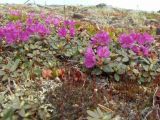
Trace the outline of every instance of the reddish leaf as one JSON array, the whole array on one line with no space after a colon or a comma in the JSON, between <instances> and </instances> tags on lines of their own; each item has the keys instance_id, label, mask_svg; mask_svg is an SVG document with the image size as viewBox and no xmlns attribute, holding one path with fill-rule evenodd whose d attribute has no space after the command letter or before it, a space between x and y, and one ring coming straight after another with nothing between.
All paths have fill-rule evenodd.
<instances>
[{"instance_id":1,"label":"reddish leaf","mask_svg":"<svg viewBox=\"0 0 160 120\"><path fill-rule=\"evenodd\" d=\"M58 70L59 76L60 78L64 78L65 70L66 69L60 69Z\"/></svg>"},{"instance_id":2,"label":"reddish leaf","mask_svg":"<svg viewBox=\"0 0 160 120\"><path fill-rule=\"evenodd\" d=\"M48 79L52 78L52 71L49 69L44 69L43 68L42 73L43 78Z\"/></svg>"}]
</instances>

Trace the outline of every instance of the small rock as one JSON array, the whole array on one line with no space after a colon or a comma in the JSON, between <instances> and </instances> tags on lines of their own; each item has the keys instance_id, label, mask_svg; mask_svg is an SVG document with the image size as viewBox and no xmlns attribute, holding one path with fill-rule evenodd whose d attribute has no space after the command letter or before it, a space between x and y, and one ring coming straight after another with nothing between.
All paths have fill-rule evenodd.
<instances>
[{"instance_id":1,"label":"small rock","mask_svg":"<svg viewBox=\"0 0 160 120\"><path fill-rule=\"evenodd\" d=\"M157 28L156 31L156 35L160 35L160 28Z\"/></svg>"},{"instance_id":2,"label":"small rock","mask_svg":"<svg viewBox=\"0 0 160 120\"><path fill-rule=\"evenodd\" d=\"M118 115L111 120L124 120Z\"/></svg>"},{"instance_id":3,"label":"small rock","mask_svg":"<svg viewBox=\"0 0 160 120\"><path fill-rule=\"evenodd\" d=\"M149 24L158 24L160 22L158 20L154 19L150 19L149 22Z\"/></svg>"},{"instance_id":4,"label":"small rock","mask_svg":"<svg viewBox=\"0 0 160 120\"><path fill-rule=\"evenodd\" d=\"M72 17L72 18L77 19L83 19L84 17L82 14L78 13L74 13Z\"/></svg>"},{"instance_id":5,"label":"small rock","mask_svg":"<svg viewBox=\"0 0 160 120\"><path fill-rule=\"evenodd\" d=\"M98 8L103 8L107 6L105 3L101 3L95 6Z\"/></svg>"},{"instance_id":6,"label":"small rock","mask_svg":"<svg viewBox=\"0 0 160 120\"><path fill-rule=\"evenodd\" d=\"M131 120L135 120L136 115L136 111L135 113L132 109L131 112L129 114L129 118L127 119Z\"/></svg>"},{"instance_id":7,"label":"small rock","mask_svg":"<svg viewBox=\"0 0 160 120\"><path fill-rule=\"evenodd\" d=\"M152 111L152 108L148 107L146 107L143 111L142 109L141 115L142 119L147 119L145 118L147 114L151 111Z\"/></svg>"}]
</instances>

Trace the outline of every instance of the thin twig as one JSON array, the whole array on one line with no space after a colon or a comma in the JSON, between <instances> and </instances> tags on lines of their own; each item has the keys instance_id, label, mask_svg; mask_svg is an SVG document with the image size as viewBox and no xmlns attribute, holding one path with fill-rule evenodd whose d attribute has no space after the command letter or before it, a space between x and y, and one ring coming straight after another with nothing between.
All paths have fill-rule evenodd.
<instances>
[{"instance_id":1,"label":"thin twig","mask_svg":"<svg viewBox=\"0 0 160 120\"><path fill-rule=\"evenodd\" d=\"M159 120L160 120L160 117L158 113L159 108L159 104L158 106L156 105L155 104L156 99L155 101L156 95L157 91L158 93L159 86L157 86L155 91L153 97L152 110L151 110L144 116L144 120L147 120L147 118L153 111L153 109L156 109L157 113L157 116Z\"/></svg>"},{"instance_id":2,"label":"thin twig","mask_svg":"<svg viewBox=\"0 0 160 120\"><path fill-rule=\"evenodd\" d=\"M28 0L23 4L27 4L30 0Z\"/></svg>"}]
</instances>

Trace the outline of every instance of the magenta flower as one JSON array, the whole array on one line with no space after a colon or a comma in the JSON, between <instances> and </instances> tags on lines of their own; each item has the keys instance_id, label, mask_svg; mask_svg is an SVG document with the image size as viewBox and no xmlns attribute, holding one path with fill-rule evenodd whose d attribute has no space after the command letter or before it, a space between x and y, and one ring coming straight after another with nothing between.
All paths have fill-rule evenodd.
<instances>
[{"instance_id":1,"label":"magenta flower","mask_svg":"<svg viewBox=\"0 0 160 120\"><path fill-rule=\"evenodd\" d=\"M50 34L50 32L45 25L44 25L40 23L39 22L36 26L35 31L36 29L35 33L36 32L40 35L42 36Z\"/></svg>"},{"instance_id":2,"label":"magenta flower","mask_svg":"<svg viewBox=\"0 0 160 120\"><path fill-rule=\"evenodd\" d=\"M146 41L147 40L145 40L143 35L140 35L138 39L136 39L137 43L140 45L145 45Z\"/></svg>"},{"instance_id":3,"label":"magenta flower","mask_svg":"<svg viewBox=\"0 0 160 120\"><path fill-rule=\"evenodd\" d=\"M21 30L22 24L20 22L16 22L16 23L11 22L9 23L5 26L3 28L3 33L4 31L3 36L5 38L7 43L10 44L14 43L15 42L19 39L19 35Z\"/></svg>"},{"instance_id":4,"label":"magenta flower","mask_svg":"<svg viewBox=\"0 0 160 120\"><path fill-rule=\"evenodd\" d=\"M154 38L150 35L147 33L142 34L138 33L132 33L128 35L127 34L123 34L119 37L119 41L122 47L124 48L128 48L132 50L134 52L138 54L140 52L142 52L144 56L148 56L149 52L149 48L152 43L154 42Z\"/></svg>"},{"instance_id":5,"label":"magenta flower","mask_svg":"<svg viewBox=\"0 0 160 120\"><path fill-rule=\"evenodd\" d=\"M110 56L110 52L108 48L106 46L104 47L100 46L99 48L98 46L97 53L100 58L108 58Z\"/></svg>"},{"instance_id":6,"label":"magenta flower","mask_svg":"<svg viewBox=\"0 0 160 120\"><path fill-rule=\"evenodd\" d=\"M139 33L132 32L132 33L128 35L134 40L134 42L138 41L138 39L141 39L142 35Z\"/></svg>"},{"instance_id":7,"label":"magenta flower","mask_svg":"<svg viewBox=\"0 0 160 120\"><path fill-rule=\"evenodd\" d=\"M59 18L55 18L53 21L53 23L55 26L59 26L60 22L60 19Z\"/></svg>"},{"instance_id":8,"label":"magenta flower","mask_svg":"<svg viewBox=\"0 0 160 120\"><path fill-rule=\"evenodd\" d=\"M65 26L68 27L66 26L73 27L75 26L75 22L72 20L65 20L64 22L64 26Z\"/></svg>"},{"instance_id":9,"label":"magenta flower","mask_svg":"<svg viewBox=\"0 0 160 120\"><path fill-rule=\"evenodd\" d=\"M106 32L100 32L98 33L94 36L91 38L91 44L94 45L100 45L104 46L105 45L109 45L110 39L109 34Z\"/></svg>"},{"instance_id":10,"label":"magenta flower","mask_svg":"<svg viewBox=\"0 0 160 120\"><path fill-rule=\"evenodd\" d=\"M143 36L146 41L146 43L149 43L150 44L154 42L154 38L150 35L148 33L144 33Z\"/></svg>"},{"instance_id":11,"label":"magenta flower","mask_svg":"<svg viewBox=\"0 0 160 120\"><path fill-rule=\"evenodd\" d=\"M149 54L149 48L145 47L141 47L141 49L143 53L144 56L148 56Z\"/></svg>"},{"instance_id":12,"label":"magenta flower","mask_svg":"<svg viewBox=\"0 0 160 120\"><path fill-rule=\"evenodd\" d=\"M154 39L152 36L147 33L142 34L138 33L133 34L135 35L131 34L130 33L130 37L132 37L135 41L136 42L140 45L145 45L153 43Z\"/></svg>"},{"instance_id":13,"label":"magenta flower","mask_svg":"<svg viewBox=\"0 0 160 120\"><path fill-rule=\"evenodd\" d=\"M69 30L71 38L72 37L74 37L76 33L75 28L70 28Z\"/></svg>"},{"instance_id":14,"label":"magenta flower","mask_svg":"<svg viewBox=\"0 0 160 120\"><path fill-rule=\"evenodd\" d=\"M20 16L21 14L22 13L18 10L11 10L10 13L10 15L16 16Z\"/></svg>"},{"instance_id":15,"label":"magenta flower","mask_svg":"<svg viewBox=\"0 0 160 120\"><path fill-rule=\"evenodd\" d=\"M119 40L119 41L123 48L132 48L133 45L135 41L131 36L124 33L125 34L120 35Z\"/></svg>"},{"instance_id":16,"label":"magenta flower","mask_svg":"<svg viewBox=\"0 0 160 120\"><path fill-rule=\"evenodd\" d=\"M44 26L46 25L39 23L41 22L37 22L33 24L29 26L28 25L26 29L28 33L33 34L37 34L41 36L45 36L50 34L52 32L46 27L48 26Z\"/></svg>"},{"instance_id":17,"label":"magenta flower","mask_svg":"<svg viewBox=\"0 0 160 120\"><path fill-rule=\"evenodd\" d=\"M140 49L139 46L134 45L132 48L131 48L134 53L139 53Z\"/></svg>"},{"instance_id":18,"label":"magenta flower","mask_svg":"<svg viewBox=\"0 0 160 120\"><path fill-rule=\"evenodd\" d=\"M5 34L6 42L9 44L14 44L12 43L16 42L17 38L18 38L18 34L14 32L10 32Z\"/></svg>"},{"instance_id":19,"label":"magenta flower","mask_svg":"<svg viewBox=\"0 0 160 120\"><path fill-rule=\"evenodd\" d=\"M46 17L46 13L42 12L41 11L40 17L43 19Z\"/></svg>"},{"instance_id":20,"label":"magenta flower","mask_svg":"<svg viewBox=\"0 0 160 120\"><path fill-rule=\"evenodd\" d=\"M29 12L28 14L27 12L27 16L30 18L32 18L36 16L37 15L33 12Z\"/></svg>"},{"instance_id":21,"label":"magenta flower","mask_svg":"<svg viewBox=\"0 0 160 120\"><path fill-rule=\"evenodd\" d=\"M64 28L60 28L58 31L58 33L59 37L63 38L66 37L67 33L67 29L63 27Z\"/></svg>"},{"instance_id":22,"label":"magenta flower","mask_svg":"<svg viewBox=\"0 0 160 120\"><path fill-rule=\"evenodd\" d=\"M10 22L3 27L0 28L0 39L5 39L8 44L12 44L18 42L24 42L28 40L29 40L30 36L36 34L41 35L39 36L43 36L50 35L51 32L48 27L38 21L33 20L35 19L29 18L28 18L25 23L21 22L22 21Z\"/></svg>"},{"instance_id":23,"label":"magenta flower","mask_svg":"<svg viewBox=\"0 0 160 120\"><path fill-rule=\"evenodd\" d=\"M32 25L34 23L34 19L30 18L26 19L26 24L28 25Z\"/></svg>"},{"instance_id":24,"label":"magenta flower","mask_svg":"<svg viewBox=\"0 0 160 120\"><path fill-rule=\"evenodd\" d=\"M28 31L22 31L20 34L20 40L24 41L24 42L29 40L30 34Z\"/></svg>"},{"instance_id":25,"label":"magenta flower","mask_svg":"<svg viewBox=\"0 0 160 120\"><path fill-rule=\"evenodd\" d=\"M92 48L88 47L86 50L85 55L84 63L87 68L91 68L95 66L96 64L96 58L94 52Z\"/></svg>"}]
</instances>

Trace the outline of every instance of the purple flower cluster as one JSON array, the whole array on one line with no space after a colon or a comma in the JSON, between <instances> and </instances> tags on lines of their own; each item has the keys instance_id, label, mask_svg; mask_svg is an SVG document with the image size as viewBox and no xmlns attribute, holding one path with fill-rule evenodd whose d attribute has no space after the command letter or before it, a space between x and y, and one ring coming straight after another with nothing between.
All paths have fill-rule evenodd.
<instances>
[{"instance_id":1,"label":"purple flower cluster","mask_svg":"<svg viewBox=\"0 0 160 120\"><path fill-rule=\"evenodd\" d=\"M100 58L108 58L110 56L110 52L107 46L102 46L104 47L101 46L97 48L97 53Z\"/></svg>"},{"instance_id":2,"label":"purple flower cluster","mask_svg":"<svg viewBox=\"0 0 160 120\"><path fill-rule=\"evenodd\" d=\"M105 32L100 32L98 33L94 36L91 39L90 46L92 47L88 47L85 52L85 56L84 63L87 68L91 68L95 66L96 64L96 53L99 58L100 59L104 58L108 58L110 56L110 52L108 48L108 47L110 40L109 34ZM96 52L93 51L95 50Z\"/></svg>"},{"instance_id":3,"label":"purple flower cluster","mask_svg":"<svg viewBox=\"0 0 160 120\"><path fill-rule=\"evenodd\" d=\"M85 55L85 59L84 63L87 68L91 68L95 66L96 62L96 57L94 52L92 48L90 47L89 46L86 50Z\"/></svg>"},{"instance_id":4,"label":"purple flower cluster","mask_svg":"<svg viewBox=\"0 0 160 120\"><path fill-rule=\"evenodd\" d=\"M58 26L60 25L61 19L59 18L55 18L51 16L50 16L46 18L45 22L50 25L52 25L52 24L57 27Z\"/></svg>"},{"instance_id":5,"label":"purple flower cluster","mask_svg":"<svg viewBox=\"0 0 160 120\"><path fill-rule=\"evenodd\" d=\"M56 29L57 33L60 38L65 38L69 35L70 37L74 37L76 33L75 26L75 22L72 20L64 20L61 18L55 17L57 16L48 15L48 17L47 18L47 13L41 12L43 13L39 14L32 12L30 12L26 14L26 18L27 17L25 21L16 20L16 21L8 23L4 26L0 27L0 39L4 39L9 44L16 43L14 42L26 41L31 37L29 36L36 34L42 37L46 36L51 34L51 30L53 27L53 25ZM21 12L17 10L13 10L9 12L9 15L16 16L20 16L21 14Z\"/></svg>"},{"instance_id":6,"label":"purple flower cluster","mask_svg":"<svg viewBox=\"0 0 160 120\"><path fill-rule=\"evenodd\" d=\"M19 40L20 38L23 42L23 39L25 41L23 34L21 31L22 25L22 23L18 21L19 22L12 23L14 22L9 23L5 26L0 28L1 34L0 33L0 38L3 38L7 40L5 41L9 44L13 44L12 43ZM25 32L24 30L23 32Z\"/></svg>"},{"instance_id":7,"label":"purple flower cluster","mask_svg":"<svg viewBox=\"0 0 160 120\"><path fill-rule=\"evenodd\" d=\"M58 35L62 38L66 37L67 33L67 29L63 27L58 30Z\"/></svg>"},{"instance_id":8,"label":"purple flower cluster","mask_svg":"<svg viewBox=\"0 0 160 120\"><path fill-rule=\"evenodd\" d=\"M48 27L43 24L37 21L37 22L34 23L34 22L27 25L26 29L29 31L30 31L31 34L38 34L40 36L44 36L49 35L51 31L47 28Z\"/></svg>"},{"instance_id":9,"label":"purple flower cluster","mask_svg":"<svg viewBox=\"0 0 160 120\"><path fill-rule=\"evenodd\" d=\"M12 10L8 12L10 13L9 14L13 16L21 16L21 11L17 10Z\"/></svg>"},{"instance_id":10,"label":"purple flower cluster","mask_svg":"<svg viewBox=\"0 0 160 120\"><path fill-rule=\"evenodd\" d=\"M91 38L91 44L93 45L95 45L100 46L98 45L103 46L109 45L110 39L109 34L105 32L100 32L98 33L94 36Z\"/></svg>"},{"instance_id":11,"label":"purple flower cluster","mask_svg":"<svg viewBox=\"0 0 160 120\"><path fill-rule=\"evenodd\" d=\"M12 44L16 42L21 42L19 41L23 42L27 41L31 35L37 34L41 36L44 36L50 34L50 32L45 25L42 24L38 22L34 23L33 21L35 21L31 19L29 20L28 20L24 23L19 21L13 22L11 22L2 27L0 27L0 39L5 39L8 44Z\"/></svg>"},{"instance_id":12,"label":"purple flower cluster","mask_svg":"<svg viewBox=\"0 0 160 120\"><path fill-rule=\"evenodd\" d=\"M149 54L151 44L154 42L154 38L150 35L147 33L142 34L140 33L132 33L128 34L124 33L125 34L120 35L119 40L120 43L123 48L130 49L137 54L141 53L145 56L148 56Z\"/></svg>"},{"instance_id":13,"label":"purple flower cluster","mask_svg":"<svg viewBox=\"0 0 160 120\"><path fill-rule=\"evenodd\" d=\"M72 20L65 20L64 22L64 26L66 26L72 28L75 26L75 22Z\"/></svg>"},{"instance_id":14,"label":"purple flower cluster","mask_svg":"<svg viewBox=\"0 0 160 120\"><path fill-rule=\"evenodd\" d=\"M75 22L72 20L66 20L63 22L63 26L59 28L58 33L59 37L61 38L65 38L67 35L68 34L71 36L69 37L74 37L76 33L75 26Z\"/></svg>"}]
</instances>

